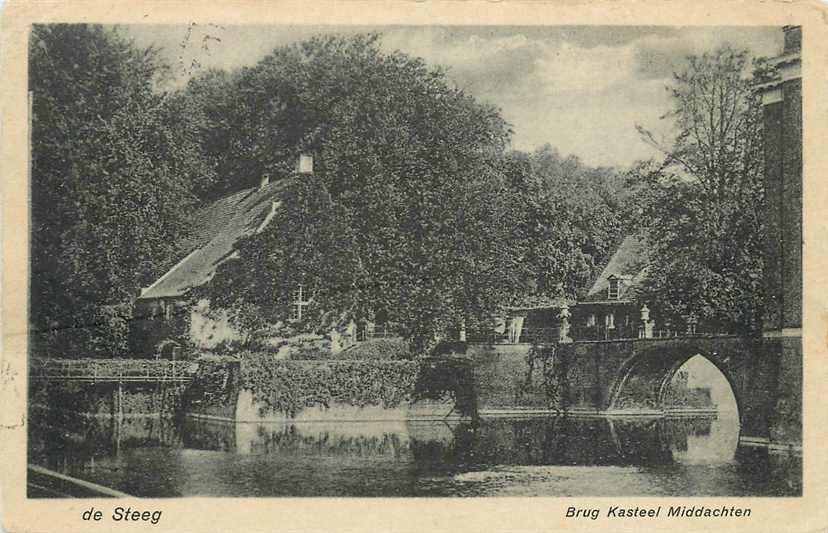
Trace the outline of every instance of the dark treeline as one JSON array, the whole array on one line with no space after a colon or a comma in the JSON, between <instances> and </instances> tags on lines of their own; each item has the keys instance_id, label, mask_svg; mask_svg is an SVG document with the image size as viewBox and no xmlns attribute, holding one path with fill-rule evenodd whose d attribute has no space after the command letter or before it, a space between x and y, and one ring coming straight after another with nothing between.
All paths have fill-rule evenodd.
<instances>
[{"instance_id":1,"label":"dark treeline","mask_svg":"<svg viewBox=\"0 0 828 533\"><path fill-rule=\"evenodd\" d=\"M403 326L415 350L427 350L432 339L463 323L468 327L483 325L500 305L576 294L584 289L623 235L639 230L650 238L655 262L650 295L669 300L664 310L679 315L693 314L731 326L752 324L756 318L755 298L746 304L741 291L757 289L744 281L761 268L755 248L761 233L754 213L761 198L753 144L706 146L688 134L675 139L664 165L641 165L622 175L618 170L589 167L546 146L530 154L509 150L511 129L496 110L452 85L443 71L400 52L383 52L378 35L322 36L277 49L254 66L234 72L209 71L195 77L182 90L163 91L169 70L155 49L141 49L114 30L84 25L35 26L30 43L30 86L34 96L32 198L32 325L40 351L54 355L124 353L130 308L139 288L148 285L183 255L192 212L223 195L257 185L262 176L289 181L280 210L265 230L238 243L239 260L227 262L197 295L209 297L214 307L229 310L237 324L253 330L286 318L293 288L300 284L315 297L302 328L313 331L377 313ZM743 54L722 51L694 62L674 86L679 128L693 131L702 113L692 99L710 89L698 80L725 78L745 65ZM745 86L719 88L739 118L726 138L753 139L758 127ZM298 178L294 171L299 153L314 154L314 175ZM710 153L720 154L714 166L703 161Z\"/></svg>"}]
</instances>

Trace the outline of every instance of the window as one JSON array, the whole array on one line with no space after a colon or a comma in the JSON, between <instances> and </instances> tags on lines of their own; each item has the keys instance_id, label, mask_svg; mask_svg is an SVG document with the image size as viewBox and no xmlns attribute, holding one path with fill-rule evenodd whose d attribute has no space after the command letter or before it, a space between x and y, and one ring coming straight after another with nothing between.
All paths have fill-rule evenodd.
<instances>
[{"instance_id":1,"label":"window","mask_svg":"<svg viewBox=\"0 0 828 533\"><path fill-rule=\"evenodd\" d=\"M172 303L168 301L162 300L162 303L161 303L164 315L164 319L167 321L170 321L172 317Z\"/></svg>"},{"instance_id":2,"label":"window","mask_svg":"<svg viewBox=\"0 0 828 533\"><path fill-rule=\"evenodd\" d=\"M608 295L608 299L612 300L620 298L620 280L616 278L609 278Z\"/></svg>"},{"instance_id":3,"label":"window","mask_svg":"<svg viewBox=\"0 0 828 533\"><path fill-rule=\"evenodd\" d=\"M605 325L607 329L613 329L615 328L614 321L614 314L612 313L608 313L605 317Z\"/></svg>"},{"instance_id":4,"label":"window","mask_svg":"<svg viewBox=\"0 0 828 533\"><path fill-rule=\"evenodd\" d=\"M596 315L594 314L590 314L587 319L586 327L592 327L596 325Z\"/></svg>"},{"instance_id":5,"label":"window","mask_svg":"<svg viewBox=\"0 0 828 533\"><path fill-rule=\"evenodd\" d=\"M292 308L291 319L294 320L301 321L304 313L304 308L310 304L310 301L305 299L305 295L303 285L300 284L293 292L292 301Z\"/></svg>"}]
</instances>

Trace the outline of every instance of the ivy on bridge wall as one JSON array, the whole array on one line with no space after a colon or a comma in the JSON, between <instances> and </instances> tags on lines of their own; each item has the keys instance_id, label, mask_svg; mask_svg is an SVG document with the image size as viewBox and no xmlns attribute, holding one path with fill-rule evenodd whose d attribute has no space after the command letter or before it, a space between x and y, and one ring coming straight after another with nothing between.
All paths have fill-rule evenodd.
<instances>
[{"instance_id":1,"label":"ivy on bridge wall","mask_svg":"<svg viewBox=\"0 0 828 533\"><path fill-rule=\"evenodd\" d=\"M294 416L305 407L322 406L328 407L334 403L362 407L373 405L391 408L412 400L420 365L413 361L351 360L326 360L306 361L276 360L271 357L253 356L245 359L241 366L241 384L252 391L255 399L274 411Z\"/></svg>"},{"instance_id":2,"label":"ivy on bridge wall","mask_svg":"<svg viewBox=\"0 0 828 533\"><path fill-rule=\"evenodd\" d=\"M470 414L474 411L474 390L472 369L469 361L456 358L423 358L412 360L389 360L373 359L365 360L331 359L305 360L276 359L269 353L242 353L238 359L214 358L199 360L199 369L186 395L185 408L211 415L232 418L240 389L250 389L256 402L269 410L293 417L304 409L318 406L329 407L335 404L357 407L377 406L384 408L394 408L420 400L436 400L456 403L461 413Z\"/></svg>"}]
</instances>

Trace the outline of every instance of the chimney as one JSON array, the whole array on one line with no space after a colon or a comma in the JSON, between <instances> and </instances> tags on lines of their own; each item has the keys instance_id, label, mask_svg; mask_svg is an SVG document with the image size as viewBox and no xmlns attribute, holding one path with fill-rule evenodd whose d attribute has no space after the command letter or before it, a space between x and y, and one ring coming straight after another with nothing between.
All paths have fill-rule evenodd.
<instances>
[{"instance_id":1,"label":"chimney","mask_svg":"<svg viewBox=\"0 0 828 533\"><path fill-rule=\"evenodd\" d=\"M309 175L313 174L313 156L306 153L300 155L298 163L298 174Z\"/></svg>"},{"instance_id":2,"label":"chimney","mask_svg":"<svg viewBox=\"0 0 828 533\"><path fill-rule=\"evenodd\" d=\"M260 180L259 190L261 190L269 184L269 175L266 174L262 175L262 176Z\"/></svg>"}]
</instances>

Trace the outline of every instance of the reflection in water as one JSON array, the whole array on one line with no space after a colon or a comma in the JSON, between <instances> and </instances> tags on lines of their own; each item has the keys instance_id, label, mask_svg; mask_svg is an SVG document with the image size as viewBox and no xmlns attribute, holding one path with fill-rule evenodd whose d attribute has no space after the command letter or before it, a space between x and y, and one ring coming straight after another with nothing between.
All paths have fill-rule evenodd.
<instances>
[{"instance_id":1,"label":"reflection in water","mask_svg":"<svg viewBox=\"0 0 828 533\"><path fill-rule=\"evenodd\" d=\"M710 464L729 463L734 461L739 440L739 422L737 416L729 415L708 419L704 425L691 424L692 431L688 432L682 447L678 442L672 449L674 461L684 464Z\"/></svg>"},{"instance_id":2,"label":"reflection in water","mask_svg":"<svg viewBox=\"0 0 828 533\"><path fill-rule=\"evenodd\" d=\"M801 458L768 454L766 450L738 450L738 422L728 417L636 418L587 418L557 417L518 419L485 419L478 423L309 423L300 425L230 424L187 419L173 421L150 417L126 419L120 424L111 419L48 414L33 414L29 442L30 462L140 496L413 496L536 495L791 495L801 494Z\"/></svg>"},{"instance_id":3,"label":"reflection in water","mask_svg":"<svg viewBox=\"0 0 828 533\"><path fill-rule=\"evenodd\" d=\"M712 408L721 415L737 416L737 402L730 384L722 372L709 360L701 355L695 355L686 361L672 376L665 399L669 407Z\"/></svg>"}]
</instances>

